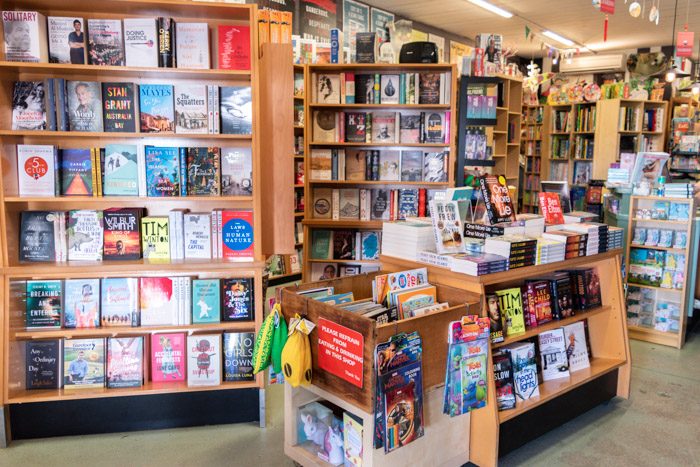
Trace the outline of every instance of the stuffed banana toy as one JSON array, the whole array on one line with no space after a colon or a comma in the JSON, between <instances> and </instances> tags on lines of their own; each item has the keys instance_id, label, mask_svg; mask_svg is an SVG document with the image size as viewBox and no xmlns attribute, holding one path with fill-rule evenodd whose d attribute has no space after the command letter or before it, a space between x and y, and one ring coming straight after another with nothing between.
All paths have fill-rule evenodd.
<instances>
[{"instance_id":1,"label":"stuffed banana toy","mask_svg":"<svg viewBox=\"0 0 700 467\"><path fill-rule=\"evenodd\" d=\"M273 368L278 373L281 369L281 353L287 339L287 324L281 312L281 308L279 304L275 304L274 308L264 321L258 333L257 338L254 344L252 364L253 362L253 373L264 371L272 362Z\"/></svg>"},{"instance_id":2,"label":"stuffed banana toy","mask_svg":"<svg viewBox=\"0 0 700 467\"><path fill-rule=\"evenodd\" d=\"M307 385L311 383L312 373L312 363L310 343L308 335L316 325L296 314L289 324L289 336L281 354L282 364L285 380L294 387L301 385Z\"/></svg>"}]
</instances>

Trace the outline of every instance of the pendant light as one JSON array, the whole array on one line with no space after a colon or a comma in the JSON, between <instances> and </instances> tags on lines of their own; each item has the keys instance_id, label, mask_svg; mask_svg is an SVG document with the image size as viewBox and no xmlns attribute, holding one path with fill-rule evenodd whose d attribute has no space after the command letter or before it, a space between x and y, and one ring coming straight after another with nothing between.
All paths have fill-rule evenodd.
<instances>
[{"instance_id":1,"label":"pendant light","mask_svg":"<svg viewBox=\"0 0 700 467\"><path fill-rule=\"evenodd\" d=\"M675 63L675 39L676 34L675 32L678 1L679 0L675 0L672 36L673 55L672 59ZM676 68L673 62L671 69L666 73L665 77L665 81L670 83L675 80L680 73L680 71Z\"/></svg>"}]
</instances>

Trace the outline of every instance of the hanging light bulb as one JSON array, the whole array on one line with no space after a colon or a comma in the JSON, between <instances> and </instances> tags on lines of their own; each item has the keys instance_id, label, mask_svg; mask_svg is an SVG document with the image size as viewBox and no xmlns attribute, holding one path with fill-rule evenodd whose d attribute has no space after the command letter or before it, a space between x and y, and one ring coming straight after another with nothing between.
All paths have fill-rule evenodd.
<instances>
[{"instance_id":1,"label":"hanging light bulb","mask_svg":"<svg viewBox=\"0 0 700 467\"><path fill-rule=\"evenodd\" d=\"M555 55L552 60L552 64L556 65L558 62L558 57Z\"/></svg>"},{"instance_id":2,"label":"hanging light bulb","mask_svg":"<svg viewBox=\"0 0 700 467\"><path fill-rule=\"evenodd\" d=\"M691 92L694 96L698 96L700 93L700 83L695 83L691 88Z\"/></svg>"},{"instance_id":3,"label":"hanging light bulb","mask_svg":"<svg viewBox=\"0 0 700 467\"><path fill-rule=\"evenodd\" d=\"M675 80L676 78L676 73L675 68L671 68L666 74L665 77L665 81L667 82L671 82Z\"/></svg>"}]
</instances>

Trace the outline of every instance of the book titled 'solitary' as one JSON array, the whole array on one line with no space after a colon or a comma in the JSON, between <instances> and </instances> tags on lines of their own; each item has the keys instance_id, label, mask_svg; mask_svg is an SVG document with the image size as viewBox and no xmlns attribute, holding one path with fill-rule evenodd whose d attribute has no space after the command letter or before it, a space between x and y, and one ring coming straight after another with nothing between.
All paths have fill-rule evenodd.
<instances>
[{"instance_id":1,"label":"book titled 'solitary'","mask_svg":"<svg viewBox=\"0 0 700 467\"><path fill-rule=\"evenodd\" d=\"M222 86L220 89L220 107L221 129L221 134L234 134L247 135L252 133L252 92L250 86Z\"/></svg>"},{"instance_id":2,"label":"book titled 'solitary'","mask_svg":"<svg viewBox=\"0 0 700 467\"><path fill-rule=\"evenodd\" d=\"M503 222L514 222L516 219L512 201L508 187L504 176L486 175L479 178L480 189L486 209L489 221L492 225Z\"/></svg>"},{"instance_id":3,"label":"book titled 'solitary'","mask_svg":"<svg viewBox=\"0 0 700 467\"><path fill-rule=\"evenodd\" d=\"M165 197L180 196L181 182L180 157L178 148L174 147L165 147L145 146L145 152L146 168L147 192L148 196L155 197Z\"/></svg>"},{"instance_id":4,"label":"book titled 'solitary'","mask_svg":"<svg viewBox=\"0 0 700 467\"><path fill-rule=\"evenodd\" d=\"M59 245L61 226L61 222L60 218L63 213L56 211L22 211L21 216L20 243L19 261L34 262L52 262L56 261L57 245Z\"/></svg>"},{"instance_id":5,"label":"book titled 'solitary'","mask_svg":"<svg viewBox=\"0 0 700 467\"><path fill-rule=\"evenodd\" d=\"M26 341L26 389L55 389L60 388L61 382L61 359L62 353L60 340L37 340L37 341Z\"/></svg>"},{"instance_id":6,"label":"book titled 'solitary'","mask_svg":"<svg viewBox=\"0 0 700 467\"><path fill-rule=\"evenodd\" d=\"M109 388L132 387L140 387L143 383L143 336L133 336L129 337L114 337L108 338L107 371L107 385Z\"/></svg>"},{"instance_id":7,"label":"book titled 'solitary'","mask_svg":"<svg viewBox=\"0 0 700 467\"><path fill-rule=\"evenodd\" d=\"M253 306L254 302L253 281L251 278L240 278L238 279L224 279L221 281L222 289L223 309L222 311L223 321L248 321L253 319Z\"/></svg>"},{"instance_id":8,"label":"book titled 'solitary'","mask_svg":"<svg viewBox=\"0 0 700 467\"><path fill-rule=\"evenodd\" d=\"M130 67L158 67L158 37L155 18L124 18L124 40L126 65Z\"/></svg>"},{"instance_id":9,"label":"book titled 'solitary'","mask_svg":"<svg viewBox=\"0 0 700 467\"><path fill-rule=\"evenodd\" d=\"M109 132L135 132L136 125L135 120L134 87L133 83L103 82L102 86L103 110L103 121L104 131Z\"/></svg>"},{"instance_id":10,"label":"book titled 'solitary'","mask_svg":"<svg viewBox=\"0 0 700 467\"><path fill-rule=\"evenodd\" d=\"M141 241L140 226L142 211L140 208L111 208L103 211L104 233L103 254L105 259L116 260L132 260L141 258Z\"/></svg>"},{"instance_id":11,"label":"book titled 'solitary'","mask_svg":"<svg viewBox=\"0 0 700 467\"><path fill-rule=\"evenodd\" d=\"M60 328L63 305L62 294L62 285L60 280L30 280L26 282L26 327L30 329L53 328Z\"/></svg>"},{"instance_id":12,"label":"book titled 'solitary'","mask_svg":"<svg viewBox=\"0 0 700 467\"><path fill-rule=\"evenodd\" d=\"M56 167L55 163L56 155L56 148L51 145L17 145L17 162L19 194L26 197L39 196L52 197L57 195L56 186Z\"/></svg>"},{"instance_id":13,"label":"book titled 'solitary'","mask_svg":"<svg viewBox=\"0 0 700 467\"><path fill-rule=\"evenodd\" d=\"M113 327L136 326L140 326L139 309L138 279L134 278L104 278L101 282L101 322L103 327Z\"/></svg>"},{"instance_id":14,"label":"book titled 'solitary'","mask_svg":"<svg viewBox=\"0 0 700 467\"><path fill-rule=\"evenodd\" d=\"M8 61L23 62L48 62L48 55L46 22L46 18L41 14L35 11L2 11L4 42L4 59Z\"/></svg>"},{"instance_id":15,"label":"book titled 'solitary'","mask_svg":"<svg viewBox=\"0 0 700 467\"><path fill-rule=\"evenodd\" d=\"M139 196L139 173L137 149L137 145L123 144L107 144L105 147L105 152L103 168L104 173L102 185L102 191L104 196Z\"/></svg>"},{"instance_id":16,"label":"book titled 'solitary'","mask_svg":"<svg viewBox=\"0 0 700 467\"><path fill-rule=\"evenodd\" d=\"M226 210L221 213L222 219L222 228L221 232L222 250L222 257L227 260L242 261L252 260L254 251L254 243L253 210Z\"/></svg>"},{"instance_id":17,"label":"book titled 'solitary'","mask_svg":"<svg viewBox=\"0 0 700 467\"><path fill-rule=\"evenodd\" d=\"M80 64L85 64L85 30L83 18L75 17L59 17L49 16L47 19L48 29L49 63Z\"/></svg>"},{"instance_id":18,"label":"book titled 'solitary'","mask_svg":"<svg viewBox=\"0 0 700 467\"><path fill-rule=\"evenodd\" d=\"M176 65L178 68L197 69L210 69L209 39L208 23L196 23L176 22Z\"/></svg>"},{"instance_id":19,"label":"book titled 'solitary'","mask_svg":"<svg viewBox=\"0 0 700 467\"><path fill-rule=\"evenodd\" d=\"M73 210L69 212L69 219L67 232L68 238L68 257L69 261L83 260L88 261L97 261L102 260L103 250L103 212L96 210Z\"/></svg>"},{"instance_id":20,"label":"book titled 'solitary'","mask_svg":"<svg viewBox=\"0 0 700 467\"><path fill-rule=\"evenodd\" d=\"M186 376L186 353L185 333L167 333L165 334L151 334L151 380L154 382L163 382L184 381Z\"/></svg>"},{"instance_id":21,"label":"book titled 'solitary'","mask_svg":"<svg viewBox=\"0 0 700 467\"><path fill-rule=\"evenodd\" d=\"M166 260L170 259L170 251L169 244L170 240L169 233L169 217L165 216L146 216L141 219L141 227L143 258L151 260Z\"/></svg>"},{"instance_id":22,"label":"book titled 'solitary'","mask_svg":"<svg viewBox=\"0 0 700 467\"><path fill-rule=\"evenodd\" d=\"M66 279L64 283L64 294L65 300L63 326L66 328L95 328L100 326L100 279Z\"/></svg>"},{"instance_id":23,"label":"book titled 'solitary'","mask_svg":"<svg viewBox=\"0 0 700 467\"><path fill-rule=\"evenodd\" d=\"M196 335L187 336L188 356L188 386L216 386L221 384L221 335L217 334Z\"/></svg>"},{"instance_id":24,"label":"book titled 'solitary'","mask_svg":"<svg viewBox=\"0 0 700 467\"><path fill-rule=\"evenodd\" d=\"M192 324L215 323L220 322L221 310L221 287L219 279L193 279L192 284Z\"/></svg>"},{"instance_id":25,"label":"book titled 'solitary'","mask_svg":"<svg viewBox=\"0 0 700 467\"><path fill-rule=\"evenodd\" d=\"M47 130L47 97L52 100L54 96L48 96L48 90L44 81L15 81L13 89L12 106L12 130Z\"/></svg>"},{"instance_id":26,"label":"book titled 'solitary'","mask_svg":"<svg viewBox=\"0 0 700 467\"><path fill-rule=\"evenodd\" d=\"M121 19L98 19L88 18L88 63L94 65L123 66L125 62L122 27Z\"/></svg>"},{"instance_id":27,"label":"book titled 'solitary'","mask_svg":"<svg viewBox=\"0 0 700 467\"><path fill-rule=\"evenodd\" d=\"M66 81L66 91L68 103L70 131L103 132L102 108L101 103L101 88L100 83L88 81Z\"/></svg>"},{"instance_id":28,"label":"book titled 'solitary'","mask_svg":"<svg viewBox=\"0 0 700 467\"><path fill-rule=\"evenodd\" d=\"M93 196L93 191L92 177L93 175L93 163L90 149L61 149L60 168L61 190L62 196Z\"/></svg>"},{"instance_id":29,"label":"book titled 'solitary'","mask_svg":"<svg viewBox=\"0 0 700 467\"><path fill-rule=\"evenodd\" d=\"M218 196L220 193L220 149L217 147L191 147L187 149L187 194L193 196Z\"/></svg>"},{"instance_id":30,"label":"book titled 'solitary'","mask_svg":"<svg viewBox=\"0 0 700 467\"><path fill-rule=\"evenodd\" d=\"M63 365L64 389L98 388L105 386L105 340L102 338L94 338L90 339L64 339Z\"/></svg>"},{"instance_id":31,"label":"book titled 'solitary'","mask_svg":"<svg viewBox=\"0 0 700 467\"><path fill-rule=\"evenodd\" d=\"M173 85L153 84L141 84L139 87L139 102L140 132L145 133L174 132L174 112L173 89Z\"/></svg>"},{"instance_id":32,"label":"book titled 'solitary'","mask_svg":"<svg viewBox=\"0 0 700 467\"><path fill-rule=\"evenodd\" d=\"M195 85L176 85L174 89L175 97L175 129L176 133L191 134L205 134L209 133L208 126L207 85Z\"/></svg>"},{"instance_id":33,"label":"book titled 'solitary'","mask_svg":"<svg viewBox=\"0 0 700 467\"><path fill-rule=\"evenodd\" d=\"M254 379L252 360L253 348L255 337L253 332L233 332L223 334L224 364L224 381L230 382L249 381L253 381Z\"/></svg>"}]
</instances>

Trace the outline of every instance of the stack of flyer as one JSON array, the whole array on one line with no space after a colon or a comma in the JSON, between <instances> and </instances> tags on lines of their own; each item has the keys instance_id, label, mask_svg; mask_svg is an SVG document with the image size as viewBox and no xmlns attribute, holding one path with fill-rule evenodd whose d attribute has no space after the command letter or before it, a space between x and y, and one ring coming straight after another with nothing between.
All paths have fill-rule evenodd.
<instances>
[{"instance_id":1,"label":"stack of flyer","mask_svg":"<svg viewBox=\"0 0 700 467\"><path fill-rule=\"evenodd\" d=\"M386 222L383 224L382 241L382 253L385 255L403 258L415 261L419 261L418 253L422 251L435 251L435 240L432 223L427 223L415 221L405 221L401 222Z\"/></svg>"},{"instance_id":2,"label":"stack of flyer","mask_svg":"<svg viewBox=\"0 0 700 467\"><path fill-rule=\"evenodd\" d=\"M537 238L537 251L536 264L545 264L557 262L565 260L565 244L559 241L545 238Z\"/></svg>"},{"instance_id":3,"label":"stack of flyer","mask_svg":"<svg viewBox=\"0 0 700 467\"><path fill-rule=\"evenodd\" d=\"M609 251L614 249L618 249L622 248L623 244L624 228L611 226L608 229L607 250Z\"/></svg>"}]
</instances>

